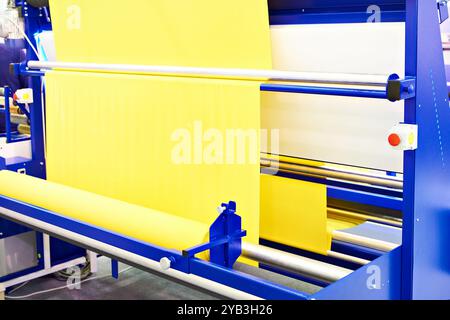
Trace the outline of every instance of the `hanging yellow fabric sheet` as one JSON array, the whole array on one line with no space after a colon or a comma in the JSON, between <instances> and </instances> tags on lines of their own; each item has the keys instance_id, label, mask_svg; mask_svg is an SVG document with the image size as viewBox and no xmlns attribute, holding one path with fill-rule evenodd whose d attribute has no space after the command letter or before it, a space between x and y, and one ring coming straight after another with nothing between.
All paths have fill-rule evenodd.
<instances>
[{"instance_id":1,"label":"hanging yellow fabric sheet","mask_svg":"<svg viewBox=\"0 0 450 320\"><path fill-rule=\"evenodd\" d=\"M47 172L48 180L201 222L210 225L218 215L215 209L223 202L232 200L238 203L238 213L243 217L243 226L249 232L246 241L257 243L259 232L259 110L260 102L259 83L250 81L220 80L76 72L53 71L47 74ZM185 236L181 231L180 238Z\"/></svg>"},{"instance_id":2,"label":"hanging yellow fabric sheet","mask_svg":"<svg viewBox=\"0 0 450 320\"><path fill-rule=\"evenodd\" d=\"M329 216L327 212L327 199L326 185L285 178L281 177L263 174L261 177L261 217L260 234L261 238L294 247L326 255L331 248L332 232L337 230L352 228L363 221L350 220L335 216Z\"/></svg>"},{"instance_id":3,"label":"hanging yellow fabric sheet","mask_svg":"<svg viewBox=\"0 0 450 320\"><path fill-rule=\"evenodd\" d=\"M331 237L327 230L327 207L326 186L318 184L263 174L261 177L261 218L260 234L261 238L310 251L323 254L327 253L331 246Z\"/></svg>"},{"instance_id":4,"label":"hanging yellow fabric sheet","mask_svg":"<svg viewBox=\"0 0 450 320\"><path fill-rule=\"evenodd\" d=\"M48 179L108 196L210 224L218 214L214 210L222 201L235 200L248 232L247 240L257 243L259 224L259 160L255 160L259 155L260 103L259 83L246 81L160 77L93 73L53 72L47 75L47 157ZM105 0L51 0L50 5L58 61L123 64L259 69L271 69L271 47L267 0L226 0L221 1L199 0L137 0L130 4ZM243 141L245 146L243 152L238 151Z\"/></svg>"},{"instance_id":5,"label":"hanging yellow fabric sheet","mask_svg":"<svg viewBox=\"0 0 450 320\"><path fill-rule=\"evenodd\" d=\"M205 224L123 202L43 180L7 171L0 171L0 194L15 199L43 208L76 220L90 224L149 243L180 251L207 241L209 237L209 226ZM208 256L204 254L200 256L204 258Z\"/></svg>"},{"instance_id":6,"label":"hanging yellow fabric sheet","mask_svg":"<svg viewBox=\"0 0 450 320\"><path fill-rule=\"evenodd\" d=\"M270 32L267 0L134 0L130 2L103 0L51 0L50 5L58 61L76 62L185 66L202 67L272 69Z\"/></svg>"},{"instance_id":7,"label":"hanging yellow fabric sheet","mask_svg":"<svg viewBox=\"0 0 450 320\"><path fill-rule=\"evenodd\" d=\"M259 83L247 81L162 77L57 71L47 74L47 157L48 179L54 181L209 224L218 216L212 209L222 201L235 200L248 232L247 241L258 243L260 191L259 160L260 100ZM58 61L74 62L184 66L225 68L272 69L271 48L267 0L135 0L131 5L107 0L50 0ZM322 251L330 241L322 235L326 230L321 217L326 208L326 190L309 184L303 191L291 193L311 202L311 194L316 201L308 207L318 211L315 215L305 216L305 222L287 213L285 218L292 222L283 233L292 236L307 228L311 237L296 239L296 243L304 242L314 251ZM264 206L271 205L270 198L265 200L264 186L261 195L263 228L276 218ZM289 183L280 185L280 191L291 187Z\"/></svg>"}]
</instances>

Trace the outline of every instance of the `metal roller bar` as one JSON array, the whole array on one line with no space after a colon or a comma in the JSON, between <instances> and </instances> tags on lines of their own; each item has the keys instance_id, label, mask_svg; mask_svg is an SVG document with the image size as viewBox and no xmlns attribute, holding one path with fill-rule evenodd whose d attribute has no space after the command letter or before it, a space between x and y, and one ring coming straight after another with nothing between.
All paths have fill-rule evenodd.
<instances>
[{"instance_id":1,"label":"metal roller bar","mask_svg":"<svg viewBox=\"0 0 450 320\"><path fill-rule=\"evenodd\" d=\"M193 76L213 76L223 78L223 77L265 79L276 81L287 81L313 83L369 86L386 88L390 75L341 74L339 73L325 73L295 72L271 70L238 69L218 68L208 68L173 66L153 66L139 65L117 64L101 64L91 63L61 62L29 61L26 67L36 70L45 70L58 69L80 71L99 71L114 72L135 73L158 74Z\"/></svg>"},{"instance_id":2,"label":"metal roller bar","mask_svg":"<svg viewBox=\"0 0 450 320\"><path fill-rule=\"evenodd\" d=\"M340 260L349 262L361 265L366 265L370 263L371 261L364 259L359 258L344 254L337 252L332 251L328 251L327 256L331 258L339 259Z\"/></svg>"},{"instance_id":3,"label":"metal roller bar","mask_svg":"<svg viewBox=\"0 0 450 320\"><path fill-rule=\"evenodd\" d=\"M29 120L27 116L19 114L11 113L11 123L19 125L17 124L27 125L29 124Z\"/></svg>"},{"instance_id":4,"label":"metal roller bar","mask_svg":"<svg viewBox=\"0 0 450 320\"><path fill-rule=\"evenodd\" d=\"M282 171L286 171L301 174L311 175L326 178L336 179L361 183L368 184L395 189L403 190L403 182L399 180L379 177L362 174L347 172L329 168L321 167L315 167L298 164L282 162L262 157L261 160L261 166L270 169Z\"/></svg>"},{"instance_id":5,"label":"metal roller bar","mask_svg":"<svg viewBox=\"0 0 450 320\"><path fill-rule=\"evenodd\" d=\"M347 218L360 220L371 221L382 223L402 228L402 223L401 219L395 219L386 217L380 217L367 214L358 213L345 210L332 208L328 208L328 214L332 214Z\"/></svg>"},{"instance_id":6,"label":"metal roller bar","mask_svg":"<svg viewBox=\"0 0 450 320\"><path fill-rule=\"evenodd\" d=\"M30 135L31 133L31 129L29 125L19 124L17 129L20 134Z\"/></svg>"},{"instance_id":7,"label":"metal roller bar","mask_svg":"<svg viewBox=\"0 0 450 320\"><path fill-rule=\"evenodd\" d=\"M393 250L399 246L399 244L397 244L380 240L369 238L340 231L335 230L332 234L333 240L337 240L354 244L361 246L370 248L385 252L389 252Z\"/></svg>"},{"instance_id":8,"label":"metal roller bar","mask_svg":"<svg viewBox=\"0 0 450 320\"><path fill-rule=\"evenodd\" d=\"M303 257L282 251L259 245L255 245L247 243L242 243L242 256L266 264L304 275L313 277L316 279L329 283L335 282L345 277L354 271L326 263Z\"/></svg>"},{"instance_id":9,"label":"metal roller bar","mask_svg":"<svg viewBox=\"0 0 450 320\"><path fill-rule=\"evenodd\" d=\"M15 106L10 106L10 110L11 114L15 114L18 115L23 114L20 108L21 107ZM0 106L1 104L1 97L0 99ZM11 101L12 103L12 98Z\"/></svg>"},{"instance_id":10,"label":"metal roller bar","mask_svg":"<svg viewBox=\"0 0 450 320\"><path fill-rule=\"evenodd\" d=\"M85 247L90 250L105 254L144 268L149 270L158 272L188 283L201 287L228 297L239 299L253 299L255 297L236 290L193 275L189 275L172 269L162 270L159 263L104 243L58 227L4 208L0 208L0 214L13 221L17 221L28 226ZM329 283L337 281L350 274L352 270L344 268L270 248L258 245L242 243L242 254L244 257L318 279ZM338 253L330 252L329 255L343 260L350 261L348 255L342 255ZM362 260L358 261L352 257L351 261L360 264L365 264L368 262Z\"/></svg>"}]
</instances>

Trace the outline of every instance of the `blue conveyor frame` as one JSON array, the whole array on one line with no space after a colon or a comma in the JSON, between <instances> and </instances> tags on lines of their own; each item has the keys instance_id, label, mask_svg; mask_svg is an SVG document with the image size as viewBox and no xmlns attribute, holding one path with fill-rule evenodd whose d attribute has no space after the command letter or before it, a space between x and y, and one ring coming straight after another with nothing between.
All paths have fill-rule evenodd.
<instances>
[{"instance_id":1,"label":"blue conveyor frame","mask_svg":"<svg viewBox=\"0 0 450 320\"><path fill-rule=\"evenodd\" d=\"M329 196L358 203L370 202L380 207L393 208L403 211L403 244L398 248L381 256L343 279L325 288L314 295L305 294L234 270L228 267L190 257L178 256L184 264L190 265L189 270L182 270L264 298L273 299L450 299L450 259L447 254L450 248L450 209L450 116L439 26L439 10L443 4L437 5L435 0L270 0L271 24L302 23L365 23L369 14L366 10L369 5L378 5L381 9L381 22L406 22L405 81L415 81L415 90L402 97L405 101L405 123L419 126L419 146L417 150L405 151L404 162L404 185L403 194L393 196L383 195L367 190L354 192L352 188L332 187ZM94 238L156 260L163 255L176 253L144 243L63 217L56 213L8 198L0 195L0 206L62 227L81 234L87 233ZM32 119L33 160L35 170L29 173L45 179L44 145L42 119L39 115L43 107L40 94L41 84L40 73L21 69L22 73L30 76L35 94ZM386 98L389 91L371 92L347 92L317 87L283 86L264 84L262 90L281 91L305 94L334 94L346 96L365 96L375 98ZM41 30L38 22L40 9L28 8L29 15L26 19L27 32L30 36ZM370 282L378 276L379 284ZM29 53L29 60L37 59ZM5 168L16 171L15 167Z\"/></svg>"}]
</instances>

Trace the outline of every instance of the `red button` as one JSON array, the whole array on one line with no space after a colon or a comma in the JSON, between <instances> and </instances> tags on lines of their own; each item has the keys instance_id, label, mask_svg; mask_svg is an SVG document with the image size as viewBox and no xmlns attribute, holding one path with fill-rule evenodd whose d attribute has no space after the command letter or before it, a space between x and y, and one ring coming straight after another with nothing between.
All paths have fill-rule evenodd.
<instances>
[{"instance_id":1,"label":"red button","mask_svg":"<svg viewBox=\"0 0 450 320\"><path fill-rule=\"evenodd\" d=\"M401 139L398 134L393 133L393 134L390 135L388 139L390 145L394 147L396 147L400 145L401 141Z\"/></svg>"}]
</instances>

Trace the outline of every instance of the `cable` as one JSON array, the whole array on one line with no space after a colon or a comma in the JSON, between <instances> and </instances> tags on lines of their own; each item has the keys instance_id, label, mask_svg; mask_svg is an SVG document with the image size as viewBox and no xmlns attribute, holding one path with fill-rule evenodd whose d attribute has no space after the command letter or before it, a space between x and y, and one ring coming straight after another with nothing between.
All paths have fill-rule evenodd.
<instances>
[{"instance_id":1,"label":"cable","mask_svg":"<svg viewBox=\"0 0 450 320\"><path fill-rule=\"evenodd\" d=\"M13 299L17 300L29 298L38 295L42 294L56 291L65 289L69 289L70 285L66 285L59 287L45 290L37 292L22 296L5 296L6 299ZM94 280L96 280L110 277L109 273L108 275L103 276L99 276L87 279L79 282L78 284L80 284L88 282ZM129 267L119 272L119 274L125 273L126 272L133 268L134 267Z\"/></svg>"},{"instance_id":2,"label":"cable","mask_svg":"<svg viewBox=\"0 0 450 320\"><path fill-rule=\"evenodd\" d=\"M22 288L27 285L30 281L27 281L25 282L20 285L9 291L9 294L11 294L16 291Z\"/></svg>"},{"instance_id":3,"label":"cable","mask_svg":"<svg viewBox=\"0 0 450 320\"><path fill-rule=\"evenodd\" d=\"M88 262L84 264L80 271L80 280L84 280L88 278L91 274L90 267L91 267L90 262ZM67 272L67 270L61 270L63 271L56 272L54 275L55 278L60 281L66 281L74 275L72 274Z\"/></svg>"}]
</instances>

